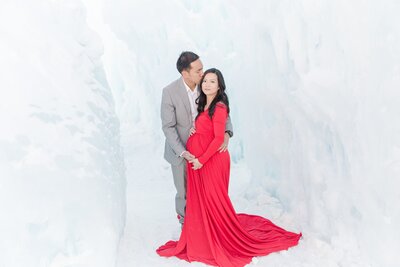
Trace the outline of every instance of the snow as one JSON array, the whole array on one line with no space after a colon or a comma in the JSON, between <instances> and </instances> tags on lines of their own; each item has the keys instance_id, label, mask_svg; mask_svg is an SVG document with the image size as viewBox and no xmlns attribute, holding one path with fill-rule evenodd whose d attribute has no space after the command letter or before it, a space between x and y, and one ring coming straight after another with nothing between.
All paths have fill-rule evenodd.
<instances>
[{"instance_id":1,"label":"snow","mask_svg":"<svg viewBox=\"0 0 400 267\"><path fill-rule=\"evenodd\" d=\"M101 61L102 44L97 34L85 24L85 10L82 3L72 1L63 3L42 1L37 5L33 3L2 3L0 10L1 49L0 78L1 90L0 119L2 127L0 134L0 208L2 212L0 227L0 266L113 266L116 260L117 246L125 224L126 208L125 194L126 186L125 168L119 138L119 121L114 110L113 100Z\"/></svg>"},{"instance_id":2,"label":"snow","mask_svg":"<svg viewBox=\"0 0 400 267\"><path fill-rule=\"evenodd\" d=\"M400 174L400 125L399 121L400 53L399 2L394 0L316 1L183 1L62 0L14 1L3 0L0 4L0 126L0 209L3 213L0 222L0 266L94 266L98 267L157 266L189 266L186 262L173 258L160 258L154 250L168 240L179 238L180 227L174 213L174 188L170 166L163 159L163 138L159 113L162 88L180 76L174 65L181 50L191 50L199 54L206 69L217 66L224 74L230 99L234 133L229 148L233 162L230 195L237 211L262 215L286 229L304 233L299 245L288 250L255 259L251 266L348 266L393 267L398 265L400 244L399 178ZM199 262L190 266L205 266Z\"/></svg>"}]
</instances>

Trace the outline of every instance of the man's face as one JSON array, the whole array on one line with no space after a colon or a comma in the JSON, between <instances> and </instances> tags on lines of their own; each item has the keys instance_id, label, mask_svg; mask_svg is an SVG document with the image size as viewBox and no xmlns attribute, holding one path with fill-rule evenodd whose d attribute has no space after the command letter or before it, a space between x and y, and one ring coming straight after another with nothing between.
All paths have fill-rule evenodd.
<instances>
[{"instance_id":1,"label":"man's face","mask_svg":"<svg viewBox=\"0 0 400 267\"><path fill-rule=\"evenodd\" d=\"M188 70L184 70L182 73L187 80L191 81L197 85L200 81L203 75L203 65L200 59L196 59L198 60L193 61L190 65L191 68Z\"/></svg>"}]
</instances>

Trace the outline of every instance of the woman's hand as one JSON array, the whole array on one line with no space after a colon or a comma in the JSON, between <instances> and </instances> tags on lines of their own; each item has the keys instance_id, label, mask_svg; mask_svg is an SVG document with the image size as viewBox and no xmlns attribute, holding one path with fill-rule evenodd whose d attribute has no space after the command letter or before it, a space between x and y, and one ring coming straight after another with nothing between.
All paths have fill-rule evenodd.
<instances>
[{"instance_id":1,"label":"woman's hand","mask_svg":"<svg viewBox=\"0 0 400 267\"><path fill-rule=\"evenodd\" d=\"M193 170L197 170L201 168L203 165L204 164L201 164L197 158L190 160L190 164L191 162L193 166L192 168Z\"/></svg>"},{"instance_id":2,"label":"woman's hand","mask_svg":"<svg viewBox=\"0 0 400 267\"><path fill-rule=\"evenodd\" d=\"M196 131L195 127L192 127L190 130L189 136L192 136Z\"/></svg>"}]
</instances>

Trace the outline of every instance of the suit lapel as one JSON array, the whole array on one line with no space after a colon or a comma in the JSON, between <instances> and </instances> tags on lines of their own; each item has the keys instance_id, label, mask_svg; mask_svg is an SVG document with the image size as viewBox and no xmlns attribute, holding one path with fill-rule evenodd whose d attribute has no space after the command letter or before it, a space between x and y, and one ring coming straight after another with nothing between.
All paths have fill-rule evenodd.
<instances>
[{"instance_id":1,"label":"suit lapel","mask_svg":"<svg viewBox=\"0 0 400 267\"><path fill-rule=\"evenodd\" d=\"M185 108L188 113L188 114L192 115L191 113L191 109L188 94L182 78L181 78L179 82L179 89L180 97L182 100L184 104Z\"/></svg>"}]
</instances>

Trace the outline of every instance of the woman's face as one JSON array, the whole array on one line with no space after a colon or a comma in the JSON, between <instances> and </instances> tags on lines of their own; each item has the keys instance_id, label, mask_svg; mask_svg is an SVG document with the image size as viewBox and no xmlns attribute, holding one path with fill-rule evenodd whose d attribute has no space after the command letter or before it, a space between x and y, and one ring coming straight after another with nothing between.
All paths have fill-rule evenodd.
<instances>
[{"instance_id":1,"label":"woman's face","mask_svg":"<svg viewBox=\"0 0 400 267\"><path fill-rule=\"evenodd\" d=\"M203 80L202 85L202 90L205 95L210 96L215 96L217 93L219 89L218 79L216 74L212 73L207 73Z\"/></svg>"}]
</instances>

